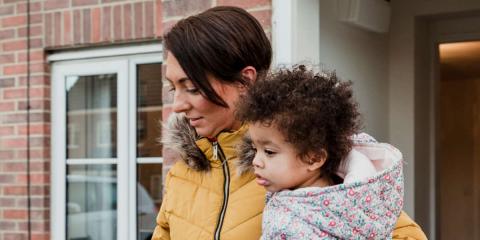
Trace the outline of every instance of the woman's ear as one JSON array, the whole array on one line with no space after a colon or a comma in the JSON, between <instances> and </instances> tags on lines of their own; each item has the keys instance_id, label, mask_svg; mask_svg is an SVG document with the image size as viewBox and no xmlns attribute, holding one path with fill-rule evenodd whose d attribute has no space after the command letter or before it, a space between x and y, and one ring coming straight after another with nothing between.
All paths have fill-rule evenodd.
<instances>
[{"instance_id":1,"label":"woman's ear","mask_svg":"<svg viewBox=\"0 0 480 240\"><path fill-rule=\"evenodd\" d=\"M325 163L327 159L328 155L325 149L322 149L321 151L317 153L313 153L308 155L309 164L307 168L310 171L316 171L320 169Z\"/></svg>"},{"instance_id":2,"label":"woman's ear","mask_svg":"<svg viewBox=\"0 0 480 240\"><path fill-rule=\"evenodd\" d=\"M244 79L249 83L247 84L252 84L256 81L257 77L257 73L256 69L252 66L247 66L241 70L241 74L243 79Z\"/></svg>"}]
</instances>

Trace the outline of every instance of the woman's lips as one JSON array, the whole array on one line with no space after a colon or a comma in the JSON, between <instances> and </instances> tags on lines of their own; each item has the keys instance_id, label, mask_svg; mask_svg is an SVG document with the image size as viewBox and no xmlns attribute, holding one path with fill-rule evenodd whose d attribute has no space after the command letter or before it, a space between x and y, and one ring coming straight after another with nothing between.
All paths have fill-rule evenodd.
<instances>
[{"instance_id":1,"label":"woman's lips","mask_svg":"<svg viewBox=\"0 0 480 240\"><path fill-rule=\"evenodd\" d=\"M258 174L254 174L256 175L256 180L257 184L258 184L265 187L266 186L270 185L270 182L266 179L262 177Z\"/></svg>"},{"instance_id":2,"label":"woman's lips","mask_svg":"<svg viewBox=\"0 0 480 240\"><path fill-rule=\"evenodd\" d=\"M195 127L199 125L199 121L203 118L200 117L198 118L189 118L190 125L193 127Z\"/></svg>"}]
</instances>

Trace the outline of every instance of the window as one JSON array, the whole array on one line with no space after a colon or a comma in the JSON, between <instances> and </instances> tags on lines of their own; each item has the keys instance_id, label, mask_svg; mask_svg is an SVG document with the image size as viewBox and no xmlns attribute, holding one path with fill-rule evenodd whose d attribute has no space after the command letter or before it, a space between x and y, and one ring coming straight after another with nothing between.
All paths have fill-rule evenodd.
<instances>
[{"instance_id":1,"label":"window","mask_svg":"<svg viewBox=\"0 0 480 240\"><path fill-rule=\"evenodd\" d=\"M51 194L52 214L52 239L88 239L95 240L150 239L155 225L155 221L162 199L162 147L158 141L161 133L162 107L162 74L161 70L162 52L160 44L153 45L55 54L48 58L52 63L52 190Z\"/></svg>"}]
</instances>

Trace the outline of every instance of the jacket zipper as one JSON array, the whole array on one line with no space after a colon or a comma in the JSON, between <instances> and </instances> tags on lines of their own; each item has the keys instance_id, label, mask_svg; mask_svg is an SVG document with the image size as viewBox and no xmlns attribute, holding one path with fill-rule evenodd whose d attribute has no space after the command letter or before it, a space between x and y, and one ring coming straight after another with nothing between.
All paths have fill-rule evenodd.
<instances>
[{"instance_id":1,"label":"jacket zipper","mask_svg":"<svg viewBox=\"0 0 480 240\"><path fill-rule=\"evenodd\" d=\"M218 143L218 141L215 141L211 144L213 144L213 156L215 160L219 157L222 164L223 171L224 177L224 198L223 203L220 214L214 234L214 240L219 240L220 238L220 234L222 227L226 211L227 203L228 203L229 193L230 177L228 163L224 154L223 151Z\"/></svg>"}]
</instances>

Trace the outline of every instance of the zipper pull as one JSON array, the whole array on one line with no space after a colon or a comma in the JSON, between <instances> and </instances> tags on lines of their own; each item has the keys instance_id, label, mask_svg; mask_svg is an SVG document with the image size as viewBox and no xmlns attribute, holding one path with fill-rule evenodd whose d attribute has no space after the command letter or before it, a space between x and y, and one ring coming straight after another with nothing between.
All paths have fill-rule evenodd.
<instances>
[{"instance_id":1,"label":"zipper pull","mask_svg":"<svg viewBox=\"0 0 480 240\"><path fill-rule=\"evenodd\" d=\"M214 142L213 143L213 160L217 160L218 158L218 142L216 141Z\"/></svg>"}]
</instances>

